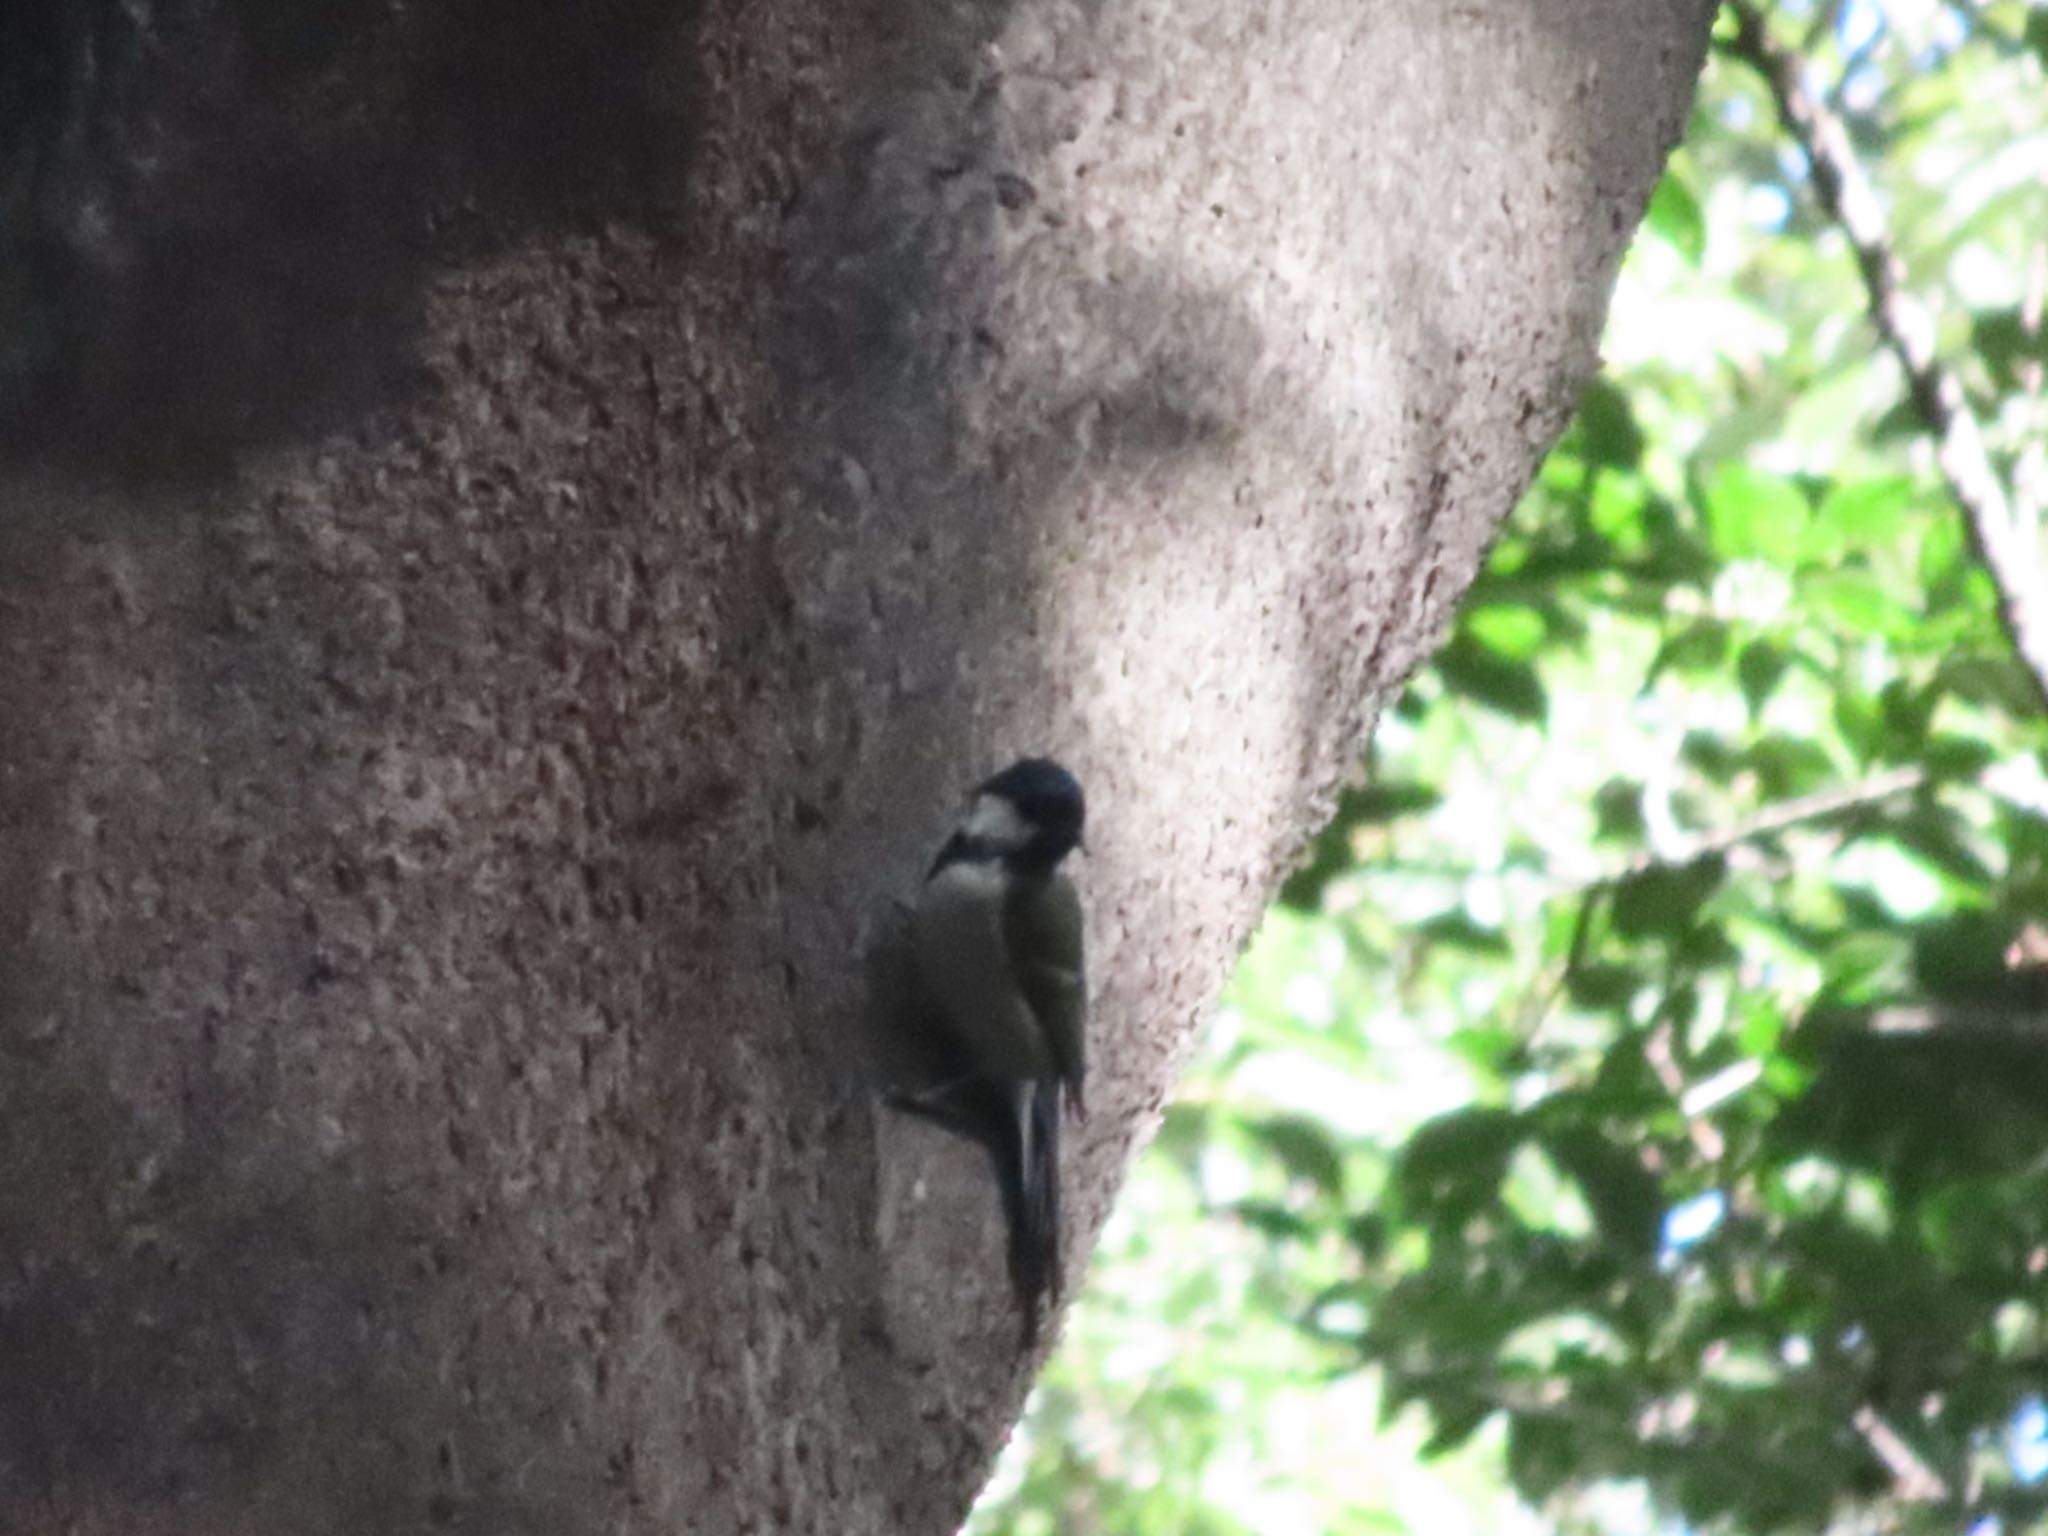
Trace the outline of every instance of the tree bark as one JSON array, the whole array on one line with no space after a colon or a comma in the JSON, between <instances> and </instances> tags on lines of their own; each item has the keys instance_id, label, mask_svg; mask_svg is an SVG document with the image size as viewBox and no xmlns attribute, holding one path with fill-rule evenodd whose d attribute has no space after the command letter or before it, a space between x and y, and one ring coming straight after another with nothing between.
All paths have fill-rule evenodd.
<instances>
[{"instance_id":1,"label":"tree bark","mask_svg":"<svg viewBox=\"0 0 2048 1536\"><path fill-rule=\"evenodd\" d=\"M950 1531L1026 1391L988 1179L974 1150L876 1113L859 1017L860 947L878 909L912 889L965 784L1027 750L1061 755L1089 786L1093 1116L1067 1146L1072 1251L1083 1254L1196 1020L1388 691L1425 652L1588 373L1615 263L1688 104L1712 7L1613 0L1177 0L747 0L453 0L409 9L361 0L12 0L0 25L0 1483L0 1529L22 1533Z\"/></svg>"}]
</instances>

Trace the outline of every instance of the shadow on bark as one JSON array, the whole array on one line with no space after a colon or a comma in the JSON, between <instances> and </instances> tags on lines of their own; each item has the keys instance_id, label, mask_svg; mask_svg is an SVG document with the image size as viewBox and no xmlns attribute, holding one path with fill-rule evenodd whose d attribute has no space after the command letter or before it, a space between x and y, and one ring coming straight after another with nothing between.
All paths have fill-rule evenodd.
<instances>
[{"instance_id":1,"label":"shadow on bark","mask_svg":"<svg viewBox=\"0 0 2048 1536\"><path fill-rule=\"evenodd\" d=\"M112 0L12 0L0 9L0 466L39 463L142 480L212 478L246 449L346 420L407 390L422 279L436 249L499 245L535 225L605 218L668 221L686 123L688 56L698 5L667 0L462 0L416 8L368 0L204 0L183 6L139 7Z\"/></svg>"},{"instance_id":2,"label":"shadow on bark","mask_svg":"<svg viewBox=\"0 0 2048 1536\"><path fill-rule=\"evenodd\" d=\"M123 1112L91 1066L67 1087L62 1067L10 1059L0 1151L10 1175L0 1199L0 1226L45 1258L15 1268L0 1285L0 1502L17 1520L39 1506L87 1513L81 1530L156 1530L165 1510L184 1510L182 1531L245 1529L247 1520L276 1516L280 1530L563 1530L574 1498L541 1467L507 1468L466 1420L461 1379L422 1369L447 1352L422 1315L445 1288L453 1257L430 1217L361 1166L323 1164L260 1105L200 1089L189 1096L183 1137L153 1133ZM517 1351L533 1404L560 1392L566 1363L528 1342Z\"/></svg>"}]
</instances>

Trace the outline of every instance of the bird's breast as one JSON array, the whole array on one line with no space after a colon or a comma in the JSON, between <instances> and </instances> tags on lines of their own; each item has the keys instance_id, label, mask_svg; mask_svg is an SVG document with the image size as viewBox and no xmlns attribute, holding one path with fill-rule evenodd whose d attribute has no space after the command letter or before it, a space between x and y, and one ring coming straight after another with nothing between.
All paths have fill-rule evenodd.
<instances>
[{"instance_id":1,"label":"bird's breast","mask_svg":"<svg viewBox=\"0 0 2048 1536\"><path fill-rule=\"evenodd\" d=\"M1042 1077L1052 1072L1052 1060L1040 1024L1019 988L1005 938L1004 912L1010 882L1000 866L974 860L945 865L927 883L917 911L916 934L919 963L935 1001L982 1071L995 1076L1016 1079Z\"/></svg>"}]
</instances>

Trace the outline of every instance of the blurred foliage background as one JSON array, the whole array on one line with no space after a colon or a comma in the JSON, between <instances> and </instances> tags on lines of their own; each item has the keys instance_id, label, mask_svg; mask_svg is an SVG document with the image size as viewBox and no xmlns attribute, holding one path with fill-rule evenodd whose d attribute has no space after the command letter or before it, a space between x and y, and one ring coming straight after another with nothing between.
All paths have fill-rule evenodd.
<instances>
[{"instance_id":1,"label":"blurred foliage background","mask_svg":"<svg viewBox=\"0 0 2048 1536\"><path fill-rule=\"evenodd\" d=\"M1159 1136L1135 1173L1029 1415L969 1527L978 1536L1223 1536L1227 1533L1943 1531L1988 1536L2048 1527L2048 804L2040 682L2017 657L2012 631L2048 618L1993 580L1955 490L1957 412L1897 361L1854 246L1881 220L1879 273L1916 305L2027 559L2041 570L2048 255L2048 9L2027 4L1784 0L1724 14L1696 110L1619 280L1598 381L1501 537L1442 651L1383 718L1362 775L1251 947ZM1766 80L1760 38L1871 184L1862 228Z\"/></svg>"}]
</instances>

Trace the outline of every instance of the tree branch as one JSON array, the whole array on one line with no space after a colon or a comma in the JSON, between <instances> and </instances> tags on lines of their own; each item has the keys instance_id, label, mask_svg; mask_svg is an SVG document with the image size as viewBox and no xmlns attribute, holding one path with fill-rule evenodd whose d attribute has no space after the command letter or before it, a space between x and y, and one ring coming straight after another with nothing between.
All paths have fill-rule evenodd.
<instances>
[{"instance_id":1,"label":"tree branch","mask_svg":"<svg viewBox=\"0 0 2048 1536\"><path fill-rule=\"evenodd\" d=\"M1931 779L1924 768L1906 767L1879 773L1860 783L1817 792L1768 805L1751 817L1727 827L1682 837L1660 848L1649 848L1632 858L1622 870L1601 879L1598 884L1608 884L1655 869L1683 866L1710 854L1727 853L1740 846L1809 823L1878 804L1924 787Z\"/></svg>"},{"instance_id":2,"label":"tree branch","mask_svg":"<svg viewBox=\"0 0 2048 1536\"><path fill-rule=\"evenodd\" d=\"M2042 704L2048 707L2048 585L2039 569L2037 527L2015 507L1994 467L1959 380L1943 366L1936 352L1934 325L1926 309L1902 286L1903 267L1892 247L1881 204L1855 157L1845 127L1807 80L1803 59L1774 40L1763 17L1749 0L1732 0L1728 8L1738 27L1726 50L1755 68L1770 88L1785 129L1806 154L1815 195L1850 241L1865 286L1872 322L1904 371L1913 408L1935 441L1937 463L1964 517L1972 546L1999 589L2001 620Z\"/></svg>"},{"instance_id":3,"label":"tree branch","mask_svg":"<svg viewBox=\"0 0 2048 1536\"><path fill-rule=\"evenodd\" d=\"M1867 1403L1855 1409L1853 1423L1872 1451L1893 1476L1893 1496L1908 1503L1938 1502L1951 1497L1948 1483L1906 1440L1893 1425Z\"/></svg>"},{"instance_id":4,"label":"tree branch","mask_svg":"<svg viewBox=\"0 0 2048 1536\"><path fill-rule=\"evenodd\" d=\"M1814 1017L1840 1017L1856 1019L1867 1034L1887 1036L1963 1035L2035 1045L2048 1041L2048 1031L2038 1010L2016 1006L2006 1008L1944 1004L1896 1004L1872 1009L1831 1011Z\"/></svg>"}]
</instances>

